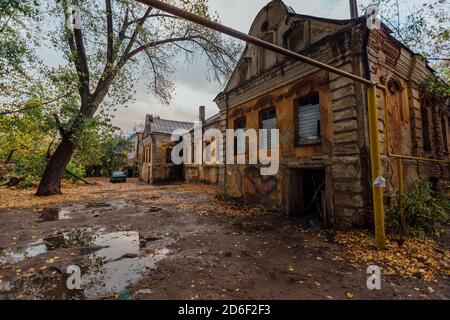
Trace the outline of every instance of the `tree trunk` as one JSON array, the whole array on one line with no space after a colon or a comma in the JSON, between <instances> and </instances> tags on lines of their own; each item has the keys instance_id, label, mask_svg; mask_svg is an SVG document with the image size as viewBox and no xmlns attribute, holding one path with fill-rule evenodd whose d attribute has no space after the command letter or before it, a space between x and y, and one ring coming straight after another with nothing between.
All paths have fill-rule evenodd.
<instances>
[{"instance_id":1,"label":"tree trunk","mask_svg":"<svg viewBox=\"0 0 450 320\"><path fill-rule=\"evenodd\" d=\"M36 196L49 196L59 194L61 194L61 183L66 167L70 160L73 154L75 148L74 144L70 139L70 137L64 136L61 141L56 150L48 162L37 191Z\"/></svg>"}]
</instances>

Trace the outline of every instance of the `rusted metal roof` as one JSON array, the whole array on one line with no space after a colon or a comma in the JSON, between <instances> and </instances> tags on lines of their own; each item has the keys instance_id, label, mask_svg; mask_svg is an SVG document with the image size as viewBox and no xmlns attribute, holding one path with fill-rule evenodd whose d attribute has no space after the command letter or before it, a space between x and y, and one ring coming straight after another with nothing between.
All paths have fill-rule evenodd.
<instances>
[{"instance_id":1,"label":"rusted metal roof","mask_svg":"<svg viewBox=\"0 0 450 320\"><path fill-rule=\"evenodd\" d=\"M146 125L146 137L150 134L165 134L172 135L173 132L178 129L183 129L188 130L193 127L193 123L162 119L154 117L152 121L148 121Z\"/></svg>"}]
</instances>

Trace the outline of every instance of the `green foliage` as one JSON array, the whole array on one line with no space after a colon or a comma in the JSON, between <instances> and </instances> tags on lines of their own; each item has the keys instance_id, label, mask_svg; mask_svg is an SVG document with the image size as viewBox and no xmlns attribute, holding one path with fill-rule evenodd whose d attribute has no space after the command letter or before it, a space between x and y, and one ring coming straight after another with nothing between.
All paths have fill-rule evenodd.
<instances>
[{"instance_id":1,"label":"green foliage","mask_svg":"<svg viewBox=\"0 0 450 320\"><path fill-rule=\"evenodd\" d=\"M33 181L29 178L26 179L20 182L19 183L17 186L18 189L27 189L33 187Z\"/></svg>"},{"instance_id":2,"label":"green foliage","mask_svg":"<svg viewBox=\"0 0 450 320\"><path fill-rule=\"evenodd\" d=\"M38 2L34 0L0 0L0 76L15 74L24 75L25 71L24 66L29 65L29 62L34 61L34 54L33 50L30 46L30 38L26 33L27 26L25 20L29 18L33 19L38 17Z\"/></svg>"},{"instance_id":3,"label":"green foliage","mask_svg":"<svg viewBox=\"0 0 450 320\"><path fill-rule=\"evenodd\" d=\"M15 174L19 177L31 180L39 180L43 173L47 162L44 155L34 154L30 154L30 155L17 158L14 162L16 166Z\"/></svg>"},{"instance_id":4,"label":"green foliage","mask_svg":"<svg viewBox=\"0 0 450 320\"><path fill-rule=\"evenodd\" d=\"M394 36L413 51L429 60L433 67L444 82L450 82L450 75L449 71L450 63L448 59L450 56L450 26L449 19L450 5L448 0L422 0L422 6L411 5L405 0L401 1L397 0L371 0L369 4L375 4L379 6L382 20L393 32Z\"/></svg>"},{"instance_id":5,"label":"green foliage","mask_svg":"<svg viewBox=\"0 0 450 320\"><path fill-rule=\"evenodd\" d=\"M79 179L75 178L78 177L84 179L86 174L85 167L82 165L77 165L72 162L71 162L67 165L66 170L66 172L64 177L65 179L73 182L74 183L79 181ZM73 175L69 174L67 171L71 172ZM72 176L75 175L77 177Z\"/></svg>"},{"instance_id":6,"label":"green foliage","mask_svg":"<svg viewBox=\"0 0 450 320\"><path fill-rule=\"evenodd\" d=\"M132 144L128 139L116 133L110 136L105 137L100 143L100 147L102 154L101 159L102 173L109 176L114 171L121 169L121 167L125 166L127 162L127 153Z\"/></svg>"},{"instance_id":7,"label":"green foliage","mask_svg":"<svg viewBox=\"0 0 450 320\"><path fill-rule=\"evenodd\" d=\"M55 133L52 128L51 119L45 112L39 99L30 99L23 107L24 111L21 113L16 113L4 115L0 115L0 161L4 162L6 161L14 163L16 166L15 174L19 177L31 180L36 180L41 177L47 162L46 157L49 146L53 139Z\"/></svg>"},{"instance_id":8,"label":"green foliage","mask_svg":"<svg viewBox=\"0 0 450 320\"><path fill-rule=\"evenodd\" d=\"M390 231L399 234L417 236L438 235L444 231L444 227L449 222L450 206L450 197L449 188L443 186L439 192L432 192L431 185L428 181L417 180L411 187L410 191L401 196L398 195L391 198L386 213L387 224ZM403 214L402 216L400 208L403 208Z\"/></svg>"}]
</instances>

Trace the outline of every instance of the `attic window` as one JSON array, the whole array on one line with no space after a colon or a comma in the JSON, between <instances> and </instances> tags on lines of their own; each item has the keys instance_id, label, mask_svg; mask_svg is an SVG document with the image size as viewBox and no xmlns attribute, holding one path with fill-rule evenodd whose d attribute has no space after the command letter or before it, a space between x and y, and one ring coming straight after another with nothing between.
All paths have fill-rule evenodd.
<instances>
[{"instance_id":1,"label":"attic window","mask_svg":"<svg viewBox=\"0 0 450 320\"><path fill-rule=\"evenodd\" d=\"M261 31L263 32L267 32L269 27L269 23L270 22L266 21L262 24Z\"/></svg>"}]
</instances>

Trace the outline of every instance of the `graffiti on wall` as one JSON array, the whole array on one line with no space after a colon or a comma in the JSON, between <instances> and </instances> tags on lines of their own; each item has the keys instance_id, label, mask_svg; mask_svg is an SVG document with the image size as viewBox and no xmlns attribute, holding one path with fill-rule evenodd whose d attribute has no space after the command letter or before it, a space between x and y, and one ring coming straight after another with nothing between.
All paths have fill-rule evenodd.
<instances>
[{"instance_id":1,"label":"graffiti on wall","mask_svg":"<svg viewBox=\"0 0 450 320\"><path fill-rule=\"evenodd\" d=\"M254 189L256 193L262 196L268 196L272 194L276 190L278 186L278 179L274 176L261 176L260 170L257 166L251 165L244 170L246 179L250 182Z\"/></svg>"}]
</instances>

